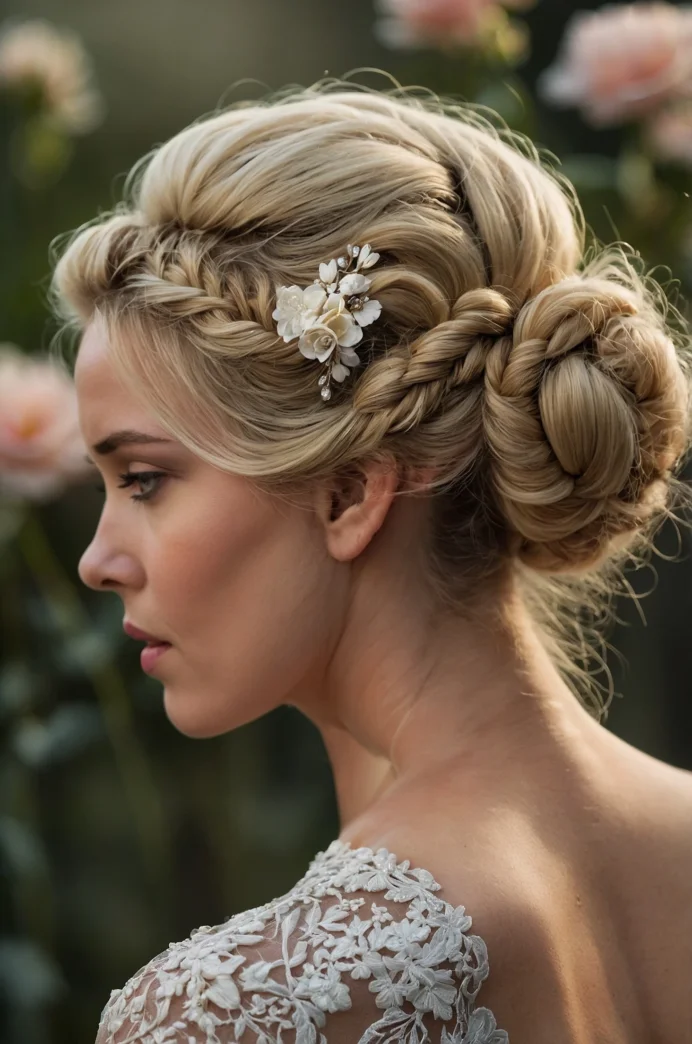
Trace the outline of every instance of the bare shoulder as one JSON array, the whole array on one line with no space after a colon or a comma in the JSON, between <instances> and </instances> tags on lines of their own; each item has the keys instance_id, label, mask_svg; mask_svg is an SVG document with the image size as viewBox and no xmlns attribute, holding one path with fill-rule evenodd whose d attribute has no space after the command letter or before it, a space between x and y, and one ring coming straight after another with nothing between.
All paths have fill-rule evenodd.
<instances>
[{"instance_id":1,"label":"bare shoulder","mask_svg":"<svg viewBox=\"0 0 692 1044\"><path fill-rule=\"evenodd\" d=\"M650 832L652 837L667 838L670 844L692 851L692 771L666 763L642 751L629 747L625 767L614 777L618 787L615 796L627 819L636 830L638 824L644 833Z\"/></svg>"},{"instance_id":2,"label":"bare shoulder","mask_svg":"<svg viewBox=\"0 0 692 1044\"><path fill-rule=\"evenodd\" d=\"M687 917L688 926L692 931L692 772L660 761L638 751L631 777L631 788L623 797L628 813L629 830L622 833L627 857L636 859L635 872L644 886L651 888L651 899L654 895L664 917L669 910L672 919Z\"/></svg>"},{"instance_id":3,"label":"bare shoulder","mask_svg":"<svg viewBox=\"0 0 692 1044\"><path fill-rule=\"evenodd\" d=\"M493 1013L475 1000L488 973L484 941L471 932L471 918L439 897L439 886L430 873L383 849L355 848L337 839L311 861L308 871L284 896L231 918L221 926L201 928L142 968L121 990L114 990L102 1016L97 1044L151 1044L158 1040L178 1044L271 1044L346 1044L411 1040L432 1044L447 1027L450 1040L472 1040L478 1044L507 1044L507 1034L497 1027Z\"/></svg>"}]
</instances>

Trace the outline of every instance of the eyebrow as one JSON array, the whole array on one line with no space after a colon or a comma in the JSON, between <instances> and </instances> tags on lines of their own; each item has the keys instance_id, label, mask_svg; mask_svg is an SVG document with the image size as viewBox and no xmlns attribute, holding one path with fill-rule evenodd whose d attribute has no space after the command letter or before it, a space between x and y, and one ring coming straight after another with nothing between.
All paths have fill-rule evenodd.
<instances>
[{"instance_id":1,"label":"eyebrow","mask_svg":"<svg viewBox=\"0 0 692 1044\"><path fill-rule=\"evenodd\" d=\"M156 443L161 444L171 444L173 440L129 429L125 429L113 433L92 446L92 451L96 454L102 456L108 455L123 445L148 444ZM87 454L84 459L89 463L94 464L92 457Z\"/></svg>"}]
</instances>

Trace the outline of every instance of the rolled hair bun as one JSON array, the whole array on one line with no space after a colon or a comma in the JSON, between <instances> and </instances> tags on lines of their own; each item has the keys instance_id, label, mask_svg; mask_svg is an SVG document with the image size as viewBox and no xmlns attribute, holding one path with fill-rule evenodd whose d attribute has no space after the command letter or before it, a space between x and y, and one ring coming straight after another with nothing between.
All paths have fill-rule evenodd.
<instances>
[{"instance_id":1,"label":"rolled hair bun","mask_svg":"<svg viewBox=\"0 0 692 1044\"><path fill-rule=\"evenodd\" d=\"M627 547L641 528L664 510L668 499L670 474L687 449L689 437L689 379L653 297L605 254L587 271L567 277L543 289L520 308L509 337L498 341L486 360L484 422L494 481L504 514L518 536L516 552L526 564L542 572L561 573L595 567L613 552ZM621 282L626 273L632 285Z\"/></svg>"}]
</instances>

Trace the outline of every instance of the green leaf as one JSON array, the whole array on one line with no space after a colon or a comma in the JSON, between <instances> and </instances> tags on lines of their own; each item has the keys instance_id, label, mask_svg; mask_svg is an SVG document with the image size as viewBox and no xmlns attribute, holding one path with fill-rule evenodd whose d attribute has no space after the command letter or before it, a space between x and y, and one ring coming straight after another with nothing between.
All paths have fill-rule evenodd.
<instances>
[{"instance_id":1,"label":"green leaf","mask_svg":"<svg viewBox=\"0 0 692 1044\"><path fill-rule=\"evenodd\" d=\"M100 712L96 706L84 703L74 703L59 707L49 719L43 722L35 718L25 719L18 723L13 735L13 745L15 753L26 764L37 769L46 767L69 759L103 736L104 730Z\"/></svg>"},{"instance_id":2,"label":"green leaf","mask_svg":"<svg viewBox=\"0 0 692 1044\"><path fill-rule=\"evenodd\" d=\"M102 665L111 659L115 648L115 642L109 634L93 631L88 631L63 640L56 656L56 665L61 672L69 673L78 672L88 673L94 668Z\"/></svg>"},{"instance_id":3,"label":"green leaf","mask_svg":"<svg viewBox=\"0 0 692 1044\"><path fill-rule=\"evenodd\" d=\"M505 80L498 80L484 86L475 96L475 104L491 109L499 114L510 127L522 126L527 116L527 110L531 108L530 99L523 97L516 85Z\"/></svg>"},{"instance_id":4,"label":"green leaf","mask_svg":"<svg viewBox=\"0 0 692 1044\"><path fill-rule=\"evenodd\" d=\"M47 861L45 849L41 838L25 824L11 816L3 815L0 819L0 851L7 866L16 877L29 876L41 876L47 873Z\"/></svg>"},{"instance_id":5,"label":"green leaf","mask_svg":"<svg viewBox=\"0 0 692 1044\"><path fill-rule=\"evenodd\" d=\"M576 154L566 157L557 169L573 182L577 189L593 192L607 190L611 190L616 186L618 169L616 161L606 155L588 154Z\"/></svg>"},{"instance_id":6,"label":"green leaf","mask_svg":"<svg viewBox=\"0 0 692 1044\"><path fill-rule=\"evenodd\" d=\"M16 130L11 143L11 160L14 173L21 182L31 189L38 189L50 186L58 180L68 166L73 150L72 142L67 135L48 120L41 117L35 117Z\"/></svg>"},{"instance_id":7,"label":"green leaf","mask_svg":"<svg viewBox=\"0 0 692 1044\"><path fill-rule=\"evenodd\" d=\"M23 502L3 497L0 501L0 546L4 546L10 543L19 531L23 522Z\"/></svg>"},{"instance_id":8,"label":"green leaf","mask_svg":"<svg viewBox=\"0 0 692 1044\"><path fill-rule=\"evenodd\" d=\"M0 667L0 721L20 713L24 713L32 707L39 685L38 678L25 661L12 660Z\"/></svg>"},{"instance_id":9,"label":"green leaf","mask_svg":"<svg viewBox=\"0 0 692 1044\"><path fill-rule=\"evenodd\" d=\"M12 1001L13 1006L27 1007L44 1006L53 1002L67 991L67 985L56 963L50 957L30 940L5 936L0 939L0 991Z\"/></svg>"}]
</instances>

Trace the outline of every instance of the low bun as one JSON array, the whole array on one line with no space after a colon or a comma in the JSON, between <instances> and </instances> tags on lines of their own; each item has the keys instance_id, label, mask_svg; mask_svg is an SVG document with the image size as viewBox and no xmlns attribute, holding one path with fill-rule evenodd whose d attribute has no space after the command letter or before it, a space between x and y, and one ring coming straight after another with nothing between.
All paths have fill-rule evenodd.
<instances>
[{"instance_id":1,"label":"low bun","mask_svg":"<svg viewBox=\"0 0 692 1044\"><path fill-rule=\"evenodd\" d=\"M642 527L666 506L670 474L687 448L689 433L689 380L664 323L641 282L626 285L616 265L601 265L601 271L565 277L528 301L518 313L511 336L497 341L486 360L484 426L494 483L504 513L516 537L515 554L530 568L553 574L577 572L597 567L612 553L628 546Z\"/></svg>"}]
</instances>

